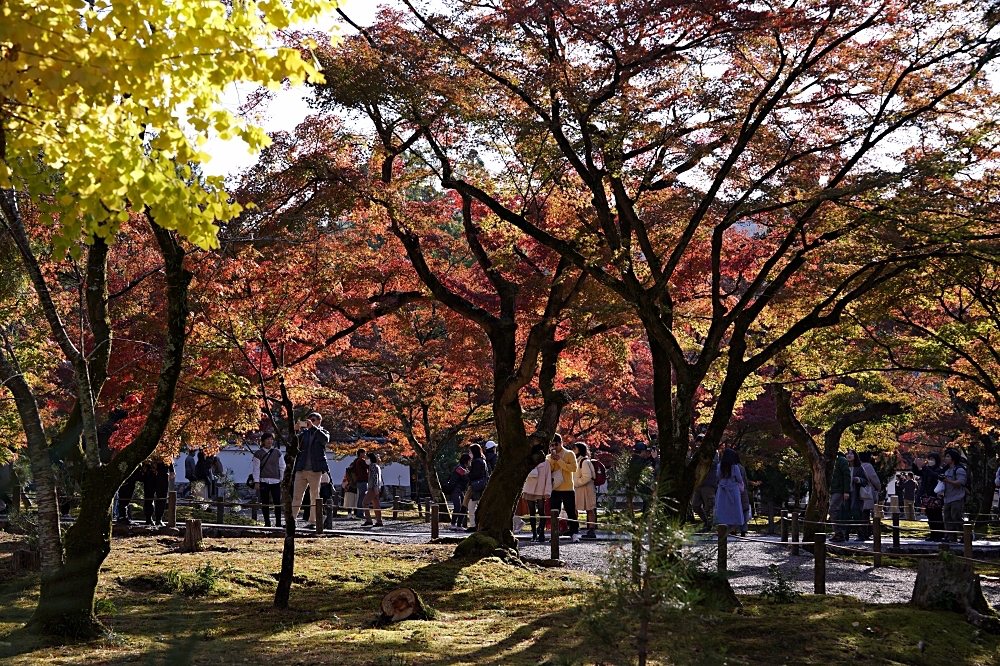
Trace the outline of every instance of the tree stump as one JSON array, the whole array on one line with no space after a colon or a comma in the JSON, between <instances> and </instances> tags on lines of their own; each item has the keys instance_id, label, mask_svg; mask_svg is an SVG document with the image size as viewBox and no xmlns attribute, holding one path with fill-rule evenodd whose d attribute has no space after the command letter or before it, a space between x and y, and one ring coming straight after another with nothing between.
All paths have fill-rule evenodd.
<instances>
[{"instance_id":1,"label":"tree stump","mask_svg":"<svg viewBox=\"0 0 1000 666\"><path fill-rule=\"evenodd\" d=\"M375 626L382 626L410 619L429 620L431 613L414 590L407 587L395 589L384 596L380 604L381 612L375 622Z\"/></svg>"},{"instance_id":2,"label":"tree stump","mask_svg":"<svg viewBox=\"0 0 1000 666\"><path fill-rule=\"evenodd\" d=\"M921 559L918 564L918 570L911 603L925 609L950 610L964 614L968 622L981 629L994 634L1000 634L1000 619L983 594L980 580L971 563L958 560L948 552L936 559Z\"/></svg>"},{"instance_id":3,"label":"tree stump","mask_svg":"<svg viewBox=\"0 0 1000 666\"><path fill-rule=\"evenodd\" d=\"M40 569L40 554L38 550L17 549L12 552L11 559L11 570L15 573L22 571L32 571Z\"/></svg>"},{"instance_id":4,"label":"tree stump","mask_svg":"<svg viewBox=\"0 0 1000 666\"><path fill-rule=\"evenodd\" d=\"M186 522L182 552L200 552L202 549L202 528L200 519L187 519Z\"/></svg>"}]
</instances>

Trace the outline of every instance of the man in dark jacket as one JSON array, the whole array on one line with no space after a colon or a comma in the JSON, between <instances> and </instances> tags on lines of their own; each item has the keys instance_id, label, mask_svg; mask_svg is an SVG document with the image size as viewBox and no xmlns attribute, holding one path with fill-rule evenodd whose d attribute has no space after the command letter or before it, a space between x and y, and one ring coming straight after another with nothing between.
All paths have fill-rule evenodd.
<instances>
[{"instance_id":1,"label":"man in dark jacket","mask_svg":"<svg viewBox=\"0 0 1000 666\"><path fill-rule=\"evenodd\" d=\"M306 421L298 424L299 451L295 464L295 477L292 498L292 516L297 515L307 488L310 488L310 497L319 497L322 474L330 472L326 454L327 446L330 440L329 433L321 427L322 417L318 412L312 412ZM314 512L307 517L307 525L315 526L316 517Z\"/></svg>"},{"instance_id":2,"label":"man in dark jacket","mask_svg":"<svg viewBox=\"0 0 1000 666\"><path fill-rule=\"evenodd\" d=\"M363 513L360 508L368 489L368 483L370 468L367 458L367 453L366 449L362 448L357 451L357 458L351 464L356 481L355 485L357 497L355 505L357 507L356 516L359 519L363 517Z\"/></svg>"},{"instance_id":3,"label":"man in dark jacket","mask_svg":"<svg viewBox=\"0 0 1000 666\"><path fill-rule=\"evenodd\" d=\"M184 462L185 476L189 486L193 484L196 479L196 470L197 460L196 449L190 448Z\"/></svg>"},{"instance_id":4,"label":"man in dark jacket","mask_svg":"<svg viewBox=\"0 0 1000 666\"><path fill-rule=\"evenodd\" d=\"M830 541L841 542L846 540L849 528L840 524L839 515L844 502L850 498L851 488L851 470L844 453L838 452L830 488L829 521L835 525L835 532Z\"/></svg>"}]
</instances>

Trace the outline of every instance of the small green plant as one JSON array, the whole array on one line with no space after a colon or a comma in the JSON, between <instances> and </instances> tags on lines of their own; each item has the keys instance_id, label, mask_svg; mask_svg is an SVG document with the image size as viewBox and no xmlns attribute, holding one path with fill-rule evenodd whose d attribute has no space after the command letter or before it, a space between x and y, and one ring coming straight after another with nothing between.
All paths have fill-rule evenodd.
<instances>
[{"instance_id":1,"label":"small green plant","mask_svg":"<svg viewBox=\"0 0 1000 666\"><path fill-rule=\"evenodd\" d=\"M640 515L635 511L631 501L621 510L609 502L606 523L618 536L607 551L607 571L600 583L589 591L585 614L590 628L599 636L614 645L623 634L636 639L639 666L646 666L651 622L668 610L687 610L702 597L695 584L699 563L698 554L685 547L690 535L681 527L677 518L669 515L659 498L649 468L636 469L625 455L617 462L608 495L612 498L620 492L630 499L640 500L643 511Z\"/></svg>"},{"instance_id":2,"label":"small green plant","mask_svg":"<svg viewBox=\"0 0 1000 666\"><path fill-rule=\"evenodd\" d=\"M113 601L103 596L95 601L94 611L97 616L109 616L114 617L117 613L117 609Z\"/></svg>"},{"instance_id":3,"label":"small green plant","mask_svg":"<svg viewBox=\"0 0 1000 666\"><path fill-rule=\"evenodd\" d=\"M768 580L764 584L761 595L772 603L781 604L794 602L801 594L794 586L794 579L798 572L798 566L787 575L783 574L777 565L772 564L768 566Z\"/></svg>"},{"instance_id":4,"label":"small green plant","mask_svg":"<svg viewBox=\"0 0 1000 666\"><path fill-rule=\"evenodd\" d=\"M960 605L955 594L944 589L934 596L930 601L930 608L937 610L944 610L949 611L957 609Z\"/></svg>"},{"instance_id":5,"label":"small green plant","mask_svg":"<svg viewBox=\"0 0 1000 666\"><path fill-rule=\"evenodd\" d=\"M227 565L223 567L213 566L210 562L207 562L190 573L175 569L168 571L166 579L166 587L173 592L178 592L190 596L205 596L217 591L221 583L231 568Z\"/></svg>"}]
</instances>

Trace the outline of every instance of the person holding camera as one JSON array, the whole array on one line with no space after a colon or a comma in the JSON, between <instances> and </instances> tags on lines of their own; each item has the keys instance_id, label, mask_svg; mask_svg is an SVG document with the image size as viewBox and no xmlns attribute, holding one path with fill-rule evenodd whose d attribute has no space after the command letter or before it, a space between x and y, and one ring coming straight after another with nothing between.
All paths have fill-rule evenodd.
<instances>
[{"instance_id":1,"label":"person holding camera","mask_svg":"<svg viewBox=\"0 0 1000 666\"><path fill-rule=\"evenodd\" d=\"M286 466L284 458L274 444L274 434L266 431L261 438L261 448L253 452L252 471L253 482L261 503L265 526L270 527L270 507L274 506L275 525L281 528L281 489L280 485Z\"/></svg>"},{"instance_id":2,"label":"person holding camera","mask_svg":"<svg viewBox=\"0 0 1000 666\"><path fill-rule=\"evenodd\" d=\"M329 433L321 427L322 417L318 412L312 412L305 421L301 421L296 424L299 443L299 451L295 463L295 476L292 499L292 515L296 517L303 501L303 496L308 488L312 497L319 497L322 475L329 472L329 466L326 456L327 446L330 440ZM307 519L307 525L314 527L317 518L312 511Z\"/></svg>"}]
</instances>

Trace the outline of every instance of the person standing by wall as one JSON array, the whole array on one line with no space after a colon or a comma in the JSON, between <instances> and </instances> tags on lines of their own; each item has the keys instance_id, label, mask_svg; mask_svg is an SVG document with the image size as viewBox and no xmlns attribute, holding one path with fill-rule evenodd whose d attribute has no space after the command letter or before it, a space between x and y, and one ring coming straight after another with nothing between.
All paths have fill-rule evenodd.
<instances>
[{"instance_id":1,"label":"person standing by wall","mask_svg":"<svg viewBox=\"0 0 1000 666\"><path fill-rule=\"evenodd\" d=\"M266 431L261 438L261 448L253 452L252 471L254 487L257 492L262 508L265 526L270 527L270 510L273 505L275 517L275 526L282 527L281 514L282 510L281 493L281 482L286 466L284 457L274 445L274 434Z\"/></svg>"},{"instance_id":2,"label":"person standing by wall","mask_svg":"<svg viewBox=\"0 0 1000 666\"><path fill-rule=\"evenodd\" d=\"M360 504L357 495L357 478L354 466L354 460L347 467L342 481L343 501L343 505L346 510L346 517L351 520L358 519L352 510Z\"/></svg>"},{"instance_id":3,"label":"person standing by wall","mask_svg":"<svg viewBox=\"0 0 1000 666\"><path fill-rule=\"evenodd\" d=\"M307 488L311 490L310 496L319 497L321 479L324 472L329 473L329 466L326 456L326 450L330 435L321 427L322 417L318 412L312 412L305 422L298 423L299 452L295 462L295 475L292 499L292 516L297 515ZM307 525L314 527L317 517L311 513L307 519Z\"/></svg>"},{"instance_id":4,"label":"person standing by wall","mask_svg":"<svg viewBox=\"0 0 1000 666\"><path fill-rule=\"evenodd\" d=\"M368 489L368 481L370 469L367 459L367 451L363 448L357 450L357 456L355 460L352 464L356 481L356 491L357 495L356 506L356 518L360 519L363 515L361 508Z\"/></svg>"},{"instance_id":5,"label":"person standing by wall","mask_svg":"<svg viewBox=\"0 0 1000 666\"><path fill-rule=\"evenodd\" d=\"M192 488L197 478L196 465L197 467L197 449L193 448L190 448L184 461L185 475L187 481L189 485L189 495L190 493L190 488Z\"/></svg>"},{"instance_id":6,"label":"person standing by wall","mask_svg":"<svg viewBox=\"0 0 1000 666\"><path fill-rule=\"evenodd\" d=\"M369 462L369 473L367 483L367 489L361 505L364 510L365 521L362 525L369 526L379 527L383 526L381 511L380 496L383 484L382 479L382 470L376 453L372 452L367 454ZM370 507L374 510L376 519L373 524L370 513L366 507Z\"/></svg>"}]
</instances>

